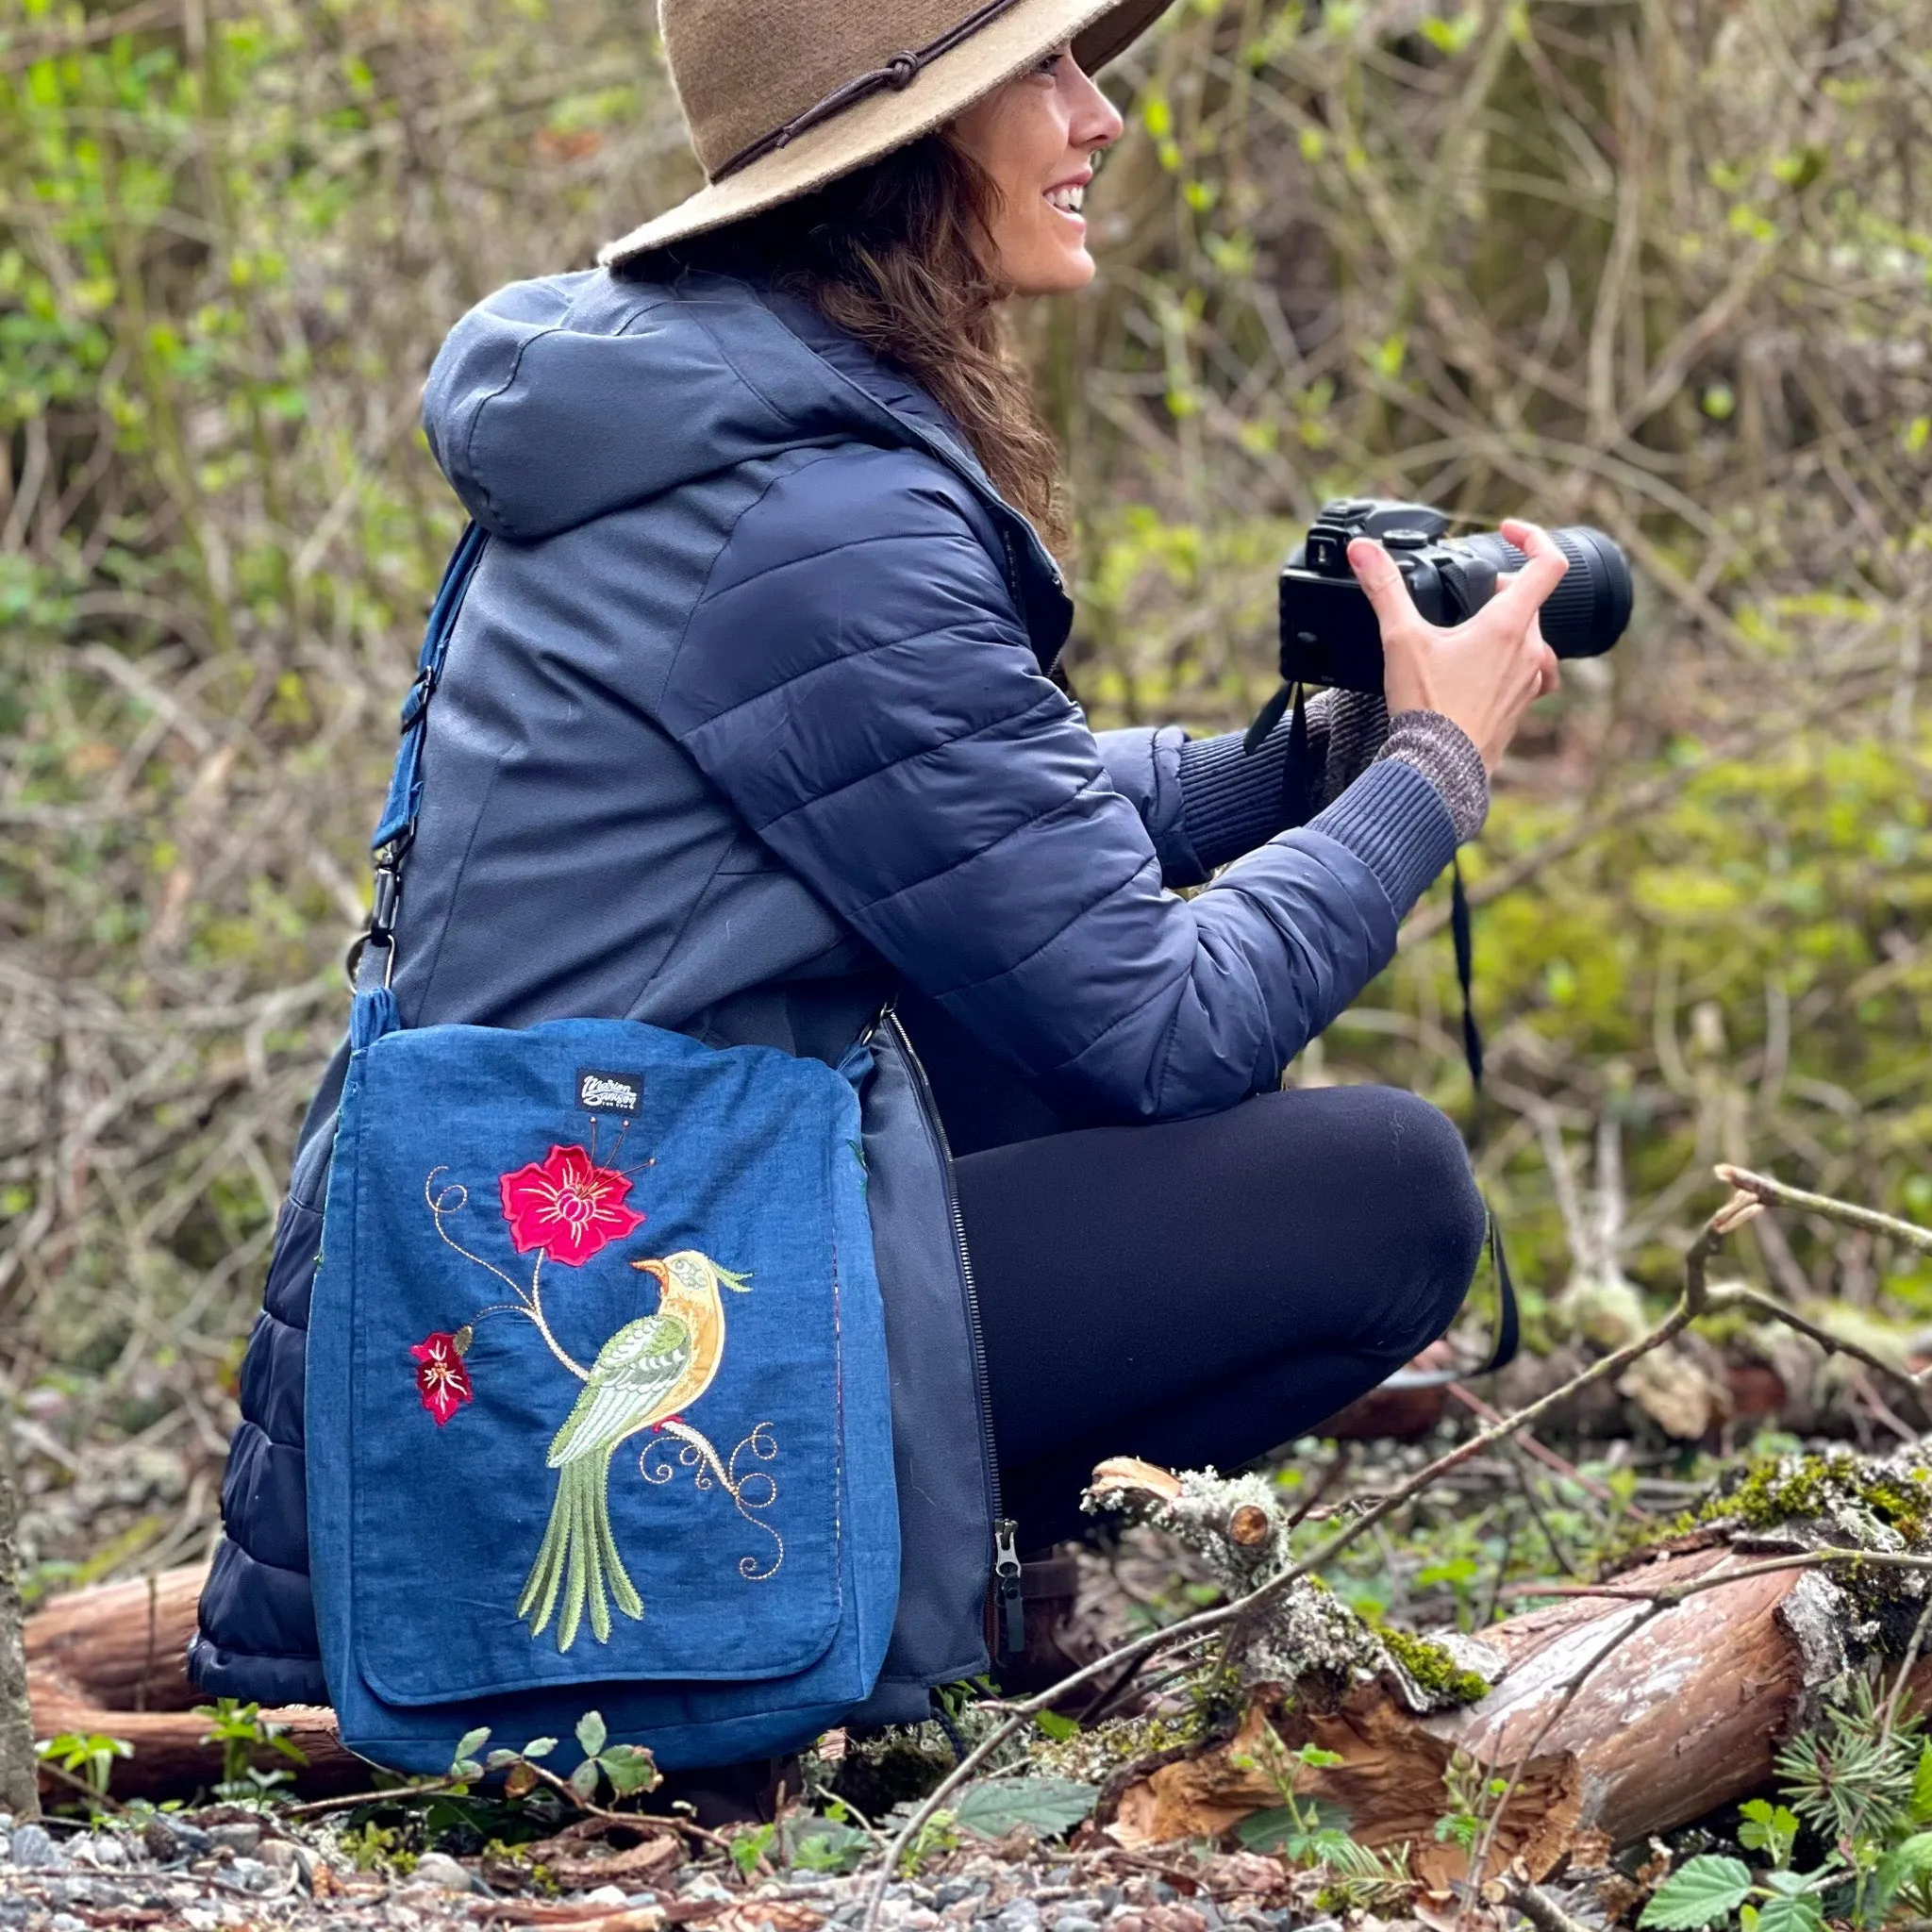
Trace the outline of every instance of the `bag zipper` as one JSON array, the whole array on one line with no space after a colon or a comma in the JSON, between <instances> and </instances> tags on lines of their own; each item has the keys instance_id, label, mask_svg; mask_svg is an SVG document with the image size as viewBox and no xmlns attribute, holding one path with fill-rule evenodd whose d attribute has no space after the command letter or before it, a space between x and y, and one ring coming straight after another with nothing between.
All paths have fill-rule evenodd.
<instances>
[{"instance_id":1,"label":"bag zipper","mask_svg":"<svg viewBox=\"0 0 1932 1932\"><path fill-rule=\"evenodd\" d=\"M994 1539L992 1578L996 1614L996 1645L1000 1656L1013 1656L1024 1648L1024 1618L1017 1544L1018 1525L1004 1510L979 1302L955 1181L953 1157L925 1069L895 1010L883 1013L911 1075L916 1098L941 1154L943 1182L963 1287L987 1479L987 1494Z\"/></svg>"}]
</instances>

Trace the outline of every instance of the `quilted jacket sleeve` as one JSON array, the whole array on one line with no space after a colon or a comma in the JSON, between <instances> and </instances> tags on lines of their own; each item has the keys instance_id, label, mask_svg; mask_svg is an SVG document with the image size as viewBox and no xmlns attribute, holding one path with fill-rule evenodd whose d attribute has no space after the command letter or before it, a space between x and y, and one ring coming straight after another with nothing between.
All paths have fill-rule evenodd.
<instances>
[{"instance_id":1,"label":"quilted jacket sleeve","mask_svg":"<svg viewBox=\"0 0 1932 1932\"><path fill-rule=\"evenodd\" d=\"M1112 780L1085 720L1041 673L979 508L941 468L915 452L847 447L799 453L740 522L716 561L659 696L659 718L776 855L908 978L1022 1072L1092 1118L1150 1120L1215 1111L1277 1081L1281 1068L1355 998L1392 955L1399 917L1454 851L1455 834L1436 791L1414 769L1385 761L1307 827L1274 839L1189 901L1166 891L1149 825Z\"/></svg>"}]
</instances>

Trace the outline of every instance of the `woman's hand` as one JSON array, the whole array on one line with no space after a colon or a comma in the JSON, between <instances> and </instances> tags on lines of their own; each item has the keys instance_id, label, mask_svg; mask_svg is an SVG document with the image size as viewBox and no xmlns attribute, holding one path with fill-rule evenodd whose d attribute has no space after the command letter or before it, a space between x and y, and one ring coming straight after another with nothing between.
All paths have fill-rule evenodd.
<instances>
[{"instance_id":1,"label":"woman's hand","mask_svg":"<svg viewBox=\"0 0 1932 1932\"><path fill-rule=\"evenodd\" d=\"M1527 556L1522 570L1499 576L1497 593L1467 621L1449 628L1433 625L1418 611L1396 564L1382 544L1358 538L1348 546L1349 561L1378 619L1385 658L1385 692L1390 714L1426 708L1449 717L1475 744L1488 770L1493 773L1533 700L1558 688L1557 659L1540 635L1539 610L1567 571L1569 562L1551 537L1538 525L1511 520L1502 525L1502 534Z\"/></svg>"}]
</instances>

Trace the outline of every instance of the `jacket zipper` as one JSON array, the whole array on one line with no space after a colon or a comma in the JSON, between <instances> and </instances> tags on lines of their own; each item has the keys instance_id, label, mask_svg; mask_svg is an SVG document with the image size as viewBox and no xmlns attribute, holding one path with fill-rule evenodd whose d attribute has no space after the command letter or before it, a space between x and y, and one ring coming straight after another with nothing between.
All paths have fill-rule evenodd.
<instances>
[{"instance_id":1,"label":"jacket zipper","mask_svg":"<svg viewBox=\"0 0 1932 1932\"><path fill-rule=\"evenodd\" d=\"M1024 1606L1017 1544L1018 1524L1005 1515L979 1303L955 1181L953 1157L927 1074L895 1010L884 1014L911 1074L916 1097L940 1152L945 1193L962 1279L987 1478L987 1493L994 1538L992 1573L996 1618L997 1648L1002 1656L1012 1656L1024 1648Z\"/></svg>"}]
</instances>

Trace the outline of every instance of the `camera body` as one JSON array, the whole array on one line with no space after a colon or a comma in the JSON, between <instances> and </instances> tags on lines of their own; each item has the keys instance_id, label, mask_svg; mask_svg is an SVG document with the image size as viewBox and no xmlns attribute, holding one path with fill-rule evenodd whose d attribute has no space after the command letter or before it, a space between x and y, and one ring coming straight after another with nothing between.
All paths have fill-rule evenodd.
<instances>
[{"instance_id":1,"label":"camera body","mask_svg":"<svg viewBox=\"0 0 1932 1932\"><path fill-rule=\"evenodd\" d=\"M1279 583L1280 674L1285 685L1308 683L1379 694L1385 686L1378 622L1347 560L1347 545L1357 536L1378 540L1391 555L1423 617L1439 626L1457 625L1491 600L1500 575L1524 565L1525 555L1494 532L1447 538L1449 515L1433 506L1387 499L1344 498L1328 501L1282 570ZM1627 561L1612 540L1588 525L1551 532L1571 566L1541 609L1542 635L1560 658L1600 655L1615 643L1629 621L1634 594Z\"/></svg>"}]
</instances>

